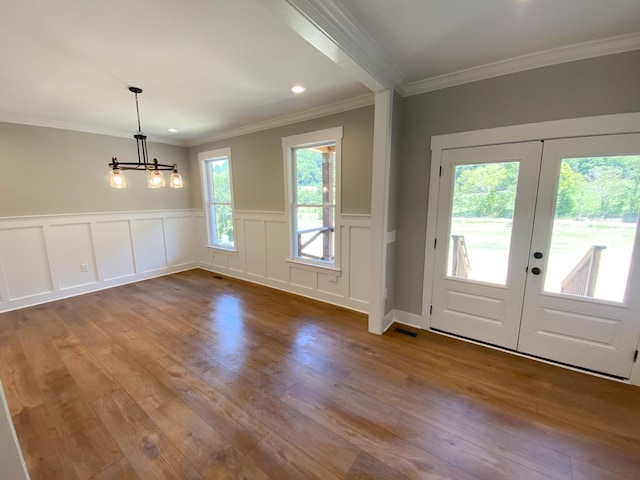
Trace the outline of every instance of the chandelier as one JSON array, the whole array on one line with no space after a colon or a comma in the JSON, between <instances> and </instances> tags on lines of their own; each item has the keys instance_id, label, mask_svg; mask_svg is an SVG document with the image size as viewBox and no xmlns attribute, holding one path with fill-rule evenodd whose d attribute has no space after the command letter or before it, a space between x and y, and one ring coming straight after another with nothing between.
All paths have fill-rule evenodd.
<instances>
[{"instance_id":1,"label":"chandelier","mask_svg":"<svg viewBox=\"0 0 640 480\"><path fill-rule=\"evenodd\" d=\"M146 139L148 137L143 134L141 129L139 108L138 101L138 94L142 93L142 89L135 87L129 87L129 89L135 96L138 126L138 132L132 136L136 139L138 159L138 162L119 162L116 157L112 157L112 162L108 164L112 169L110 175L110 183L111 187L120 189L126 187L126 183L123 172L125 170L136 170L148 172L148 177L147 186L150 188L159 188L165 186L165 179L162 171L171 171L169 182L170 188L183 188L183 183L182 178L177 169L177 164L160 164L155 157L151 163L148 158Z\"/></svg>"}]
</instances>

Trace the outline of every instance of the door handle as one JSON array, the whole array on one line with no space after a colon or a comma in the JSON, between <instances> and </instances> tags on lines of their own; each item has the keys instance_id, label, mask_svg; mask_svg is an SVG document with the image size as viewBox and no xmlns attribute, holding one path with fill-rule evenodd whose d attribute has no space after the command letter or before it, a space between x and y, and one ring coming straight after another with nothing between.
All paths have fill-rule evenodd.
<instances>
[{"instance_id":1,"label":"door handle","mask_svg":"<svg viewBox=\"0 0 640 480\"><path fill-rule=\"evenodd\" d=\"M537 267L535 267L531 269L531 273L535 275L539 275L541 273L541 269Z\"/></svg>"}]
</instances>

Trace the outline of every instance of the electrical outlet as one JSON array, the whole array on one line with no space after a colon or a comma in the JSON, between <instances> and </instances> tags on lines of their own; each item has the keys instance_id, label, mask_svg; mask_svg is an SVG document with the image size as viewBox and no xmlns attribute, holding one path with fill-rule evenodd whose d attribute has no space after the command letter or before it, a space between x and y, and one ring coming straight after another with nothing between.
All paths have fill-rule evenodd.
<instances>
[{"instance_id":1,"label":"electrical outlet","mask_svg":"<svg viewBox=\"0 0 640 480\"><path fill-rule=\"evenodd\" d=\"M89 267L88 263L82 263L81 265L80 263L80 268L81 272L85 273L89 271Z\"/></svg>"}]
</instances>

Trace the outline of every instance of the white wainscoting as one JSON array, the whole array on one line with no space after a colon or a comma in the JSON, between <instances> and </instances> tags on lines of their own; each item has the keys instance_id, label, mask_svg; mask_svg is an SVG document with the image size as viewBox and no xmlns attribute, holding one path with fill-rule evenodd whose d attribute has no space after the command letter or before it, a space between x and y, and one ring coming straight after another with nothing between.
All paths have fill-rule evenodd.
<instances>
[{"instance_id":1,"label":"white wainscoting","mask_svg":"<svg viewBox=\"0 0 640 480\"><path fill-rule=\"evenodd\" d=\"M166 210L161 211L123 212L0 218L0 312L7 311L193 268L200 268L298 294L364 312L368 312L370 235L370 216L343 215L341 229L341 272L288 262L288 235L284 213L235 212L237 253L206 248L206 226L203 210Z\"/></svg>"},{"instance_id":2,"label":"white wainscoting","mask_svg":"<svg viewBox=\"0 0 640 480\"><path fill-rule=\"evenodd\" d=\"M162 211L127 212L0 218L0 312L10 310L184 270L195 268L197 263L193 246L196 210L167 210Z\"/></svg>"},{"instance_id":3,"label":"white wainscoting","mask_svg":"<svg viewBox=\"0 0 640 480\"><path fill-rule=\"evenodd\" d=\"M198 266L204 269L309 297L363 312L368 312L368 298L370 287L369 257L370 253L370 215L342 215L341 236L341 271L338 272L288 261L289 251L286 218L284 213L237 211L235 217L237 253L206 248L206 228L203 213L196 214L196 231L198 247L196 254Z\"/></svg>"}]
</instances>

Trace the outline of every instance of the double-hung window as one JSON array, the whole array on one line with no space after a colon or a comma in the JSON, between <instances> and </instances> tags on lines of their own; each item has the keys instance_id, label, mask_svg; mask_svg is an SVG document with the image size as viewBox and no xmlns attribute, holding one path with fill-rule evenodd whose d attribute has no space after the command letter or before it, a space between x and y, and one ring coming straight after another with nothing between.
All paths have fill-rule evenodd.
<instances>
[{"instance_id":1,"label":"double-hung window","mask_svg":"<svg viewBox=\"0 0 640 480\"><path fill-rule=\"evenodd\" d=\"M324 130L283 138L284 161L287 178L286 186L287 212L290 240L290 260L331 268L339 268L339 230L340 168L342 127Z\"/></svg>"},{"instance_id":2,"label":"double-hung window","mask_svg":"<svg viewBox=\"0 0 640 480\"><path fill-rule=\"evenodd\" d=\"M230 149L225 148L218 150L203 152L198 155L200 163L203 193L203 199L207 224L208 246L230 250L235 250L235 241L233 211L233 198L231 160Z\"/></svg>"}]
</instances>

